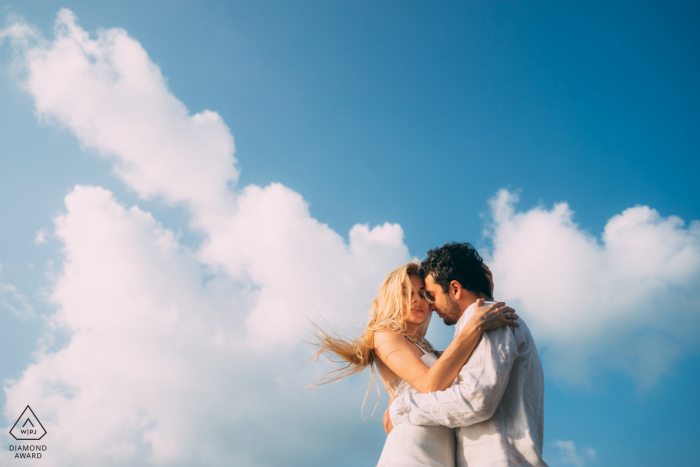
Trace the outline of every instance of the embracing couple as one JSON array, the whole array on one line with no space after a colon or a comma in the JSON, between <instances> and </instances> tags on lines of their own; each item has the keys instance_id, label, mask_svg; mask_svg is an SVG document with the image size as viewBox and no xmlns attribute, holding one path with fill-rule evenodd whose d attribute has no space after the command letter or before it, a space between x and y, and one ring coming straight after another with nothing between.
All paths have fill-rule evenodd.
<instances>
[{"instance_id":1,"label":"embracing couple","mask_svg":"<svg viewBox=\"0 0 700 467\"><path fill-rule=\"evenodd\" d=\"M409 263L388 274L371 306L369 320L362 337L347 341L319 330L319 353L348 364L321 382L330 382L360 372L366 368L377 369L385 388L392 397L384 418L384 426L388 435L377 467L415 467L546 466L542 456L544 415L544 384L542 367L532 335L523 321L505 303L492 303L493 283L490 272L475 249L469 243L452 243L430 251L422 264ZM454 340L444 352L435 351L425 337L433 310L449 325L456 325Z\"/></svg>"}]
</instances>

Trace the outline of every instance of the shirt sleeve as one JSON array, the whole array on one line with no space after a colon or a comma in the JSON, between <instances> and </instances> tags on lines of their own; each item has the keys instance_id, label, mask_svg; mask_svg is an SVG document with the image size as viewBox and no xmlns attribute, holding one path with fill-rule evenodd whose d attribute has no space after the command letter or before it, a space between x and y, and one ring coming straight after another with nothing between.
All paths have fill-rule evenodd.
<instances>
[{"instance_id":1,"label":"shirt sleeve","mask_svg":"<svg viewBox=\"0 0 700 467\"><path fill-rule=\"evenodd\" d=\"M401 424L433 426L438 425L450 427L468 426L491 418L499 405L509 379L511 369L518 352L513 332L509 325L484 333L479 343L460 373L456 383L444 391L422 394L413 390L407 391L395 399L390 408L390 417L395 426Z\"/></svg>"}]
</instances>

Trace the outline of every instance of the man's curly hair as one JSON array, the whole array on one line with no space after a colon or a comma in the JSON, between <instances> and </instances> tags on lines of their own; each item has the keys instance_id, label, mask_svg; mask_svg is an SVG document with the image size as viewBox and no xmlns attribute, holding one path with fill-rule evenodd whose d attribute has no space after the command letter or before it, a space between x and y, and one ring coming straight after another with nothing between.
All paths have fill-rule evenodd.
<instances>
[{"instance_id":1,"label":"man's curly hair","mask_svg":"<svg viewBox=\"0 0 700 467\"><path fill-rule=\"evenodd\" d=\"M421 272L423 276L432 275L434 281L442 287L444 292L448 292L449 284L454 280L458 281L465 290L491 298L490 285L482 265L484 261L473 246L467 242L461 243L453 242L429 251L425 260L421 264Z\"/></svg>"}]
</instances>

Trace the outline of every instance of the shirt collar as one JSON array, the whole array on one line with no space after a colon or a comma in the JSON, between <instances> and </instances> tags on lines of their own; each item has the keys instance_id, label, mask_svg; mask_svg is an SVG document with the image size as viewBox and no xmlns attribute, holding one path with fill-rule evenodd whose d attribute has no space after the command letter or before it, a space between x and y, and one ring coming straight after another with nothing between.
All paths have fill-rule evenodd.
<instances>
[{"instance_id":1,"label":"shirt collar","mask_svg":"<svg viewBox=\"0 0 700 467\"><path fill-rule=\"evenodd\" d=\"M472 303L463 313L457 322L455 326L455 337L459 333L473 314L474 308L475 303Z\"/></svg>"}]
</instances>

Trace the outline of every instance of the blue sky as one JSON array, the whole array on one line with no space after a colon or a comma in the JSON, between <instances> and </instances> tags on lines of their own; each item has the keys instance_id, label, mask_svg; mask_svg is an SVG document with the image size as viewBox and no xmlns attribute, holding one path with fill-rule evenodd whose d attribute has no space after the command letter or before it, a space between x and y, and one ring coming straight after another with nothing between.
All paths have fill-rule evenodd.
<instances>
[{"instance_id":1,"label":"blue sky","mask_svg":"<svg viewBox=\"0 0 700 467\"><path fill-rule=\"evenodd\" d=\"M567 233L593 236L603 249L602 231L610 219L639 204L686 222L673 232L688 233L691 221L699 219L698 154L700 149L697 76L699 66L698 7L692 3L592 2L581 4L506 2L112 2L27 2L3 4L6 26L18 22L36 27L47 41L53 40L52 26L60 8L69 8L93 40L98 29L119 28L140 44L167 79L167 90L193 114L209 109L219 114L235 140L238 180L227 180L233 191L279 183L309 203L309 216L346 239L355 224L400 224L404 237L400 240L411 256L422 257L429 248L451 241L470 241L492 257L504 275L510 269L493 243L522 244L498 234L517 223L494 223L489 204L501 187L520 195L517 211L531 219L539 212L552 215L555 203L567 202L575 224ZM551 355L567 351L549 328L587 310L546 303L548 320L533 328L544 357L547 378L545 450L552 465L690 464L698 431L699 350L693 339L668 331L665 325L696 330L698 318L698 266L691 265L654 294L656 301L640 327L612 316L569 348L601 349L584 354L580 378L562 373ZM153 196L113 172L114 159L100 158L101 145L89 143L61 119L61 109L37 110L38 91L28 91L20 85L27 73L13 61L23 52L6 37L0 50L0 136L4 144L0 161L0 213L4 227L0 233L0 283L16 287L2 296L21 313L3 307L0 317L0 376L17 381L42 351L50 353L71 341L71 332L51 332L50 322L65 303L47 298L58 289L71 236L55 236L53 218L66 212L64 199L76 184L99 186L111 191L121 205L137 206L177 234L180 247L198 252L210 234L194 225L192 209L160 192ZM379 421L359 419L363 382L319 388L303 402L308 409L279 420L281 427L303 412L309 424L334 427L338 434L318 442L328 448L317 455L290 453L289 464L324 463L333 452L347 452L349 464L373 465L384 439ZM628 338L642 340L659 328L667 339L683 342L667 355L649 347L662 363L611 347L619 327L634 329ZM536 322L541 297L556 296L556 283L534 283L541 295L520 294L511 274L500 289ZM645 301L646 282L625 281L598 299L630 295ZM443 348L449 341L451 330L435 321L430 336ZM661 365L646 379L637 377L628 362ZM598 290L595 284L571 289L587 300ZM46 351L37 341L48 332L57 342ZM557 440L575 442L575 456L554 444ZM250 454L252 464L275 463L273 458ZM399 252L377 262L388 272ZM359 441L369 444L364 454L351 454ZM530 267L561 267L545 258ZM543 226L540 241L556 246ZM334 417L334 404L353 406ZM635 310L611 310L636 320ZM36 243L36 234L43 229L48 242ZM697 244L691 240L684 257L690 258ZM7 413L14 399L0 396ZM223 266L231 280L234 261ZM35 313L23 312L22 296ZM308 408L318 398L326 409ZM244 287L266 287L253 281ZM595 461L585 450L595 449Z\"/></svg>"}]
</instances>

